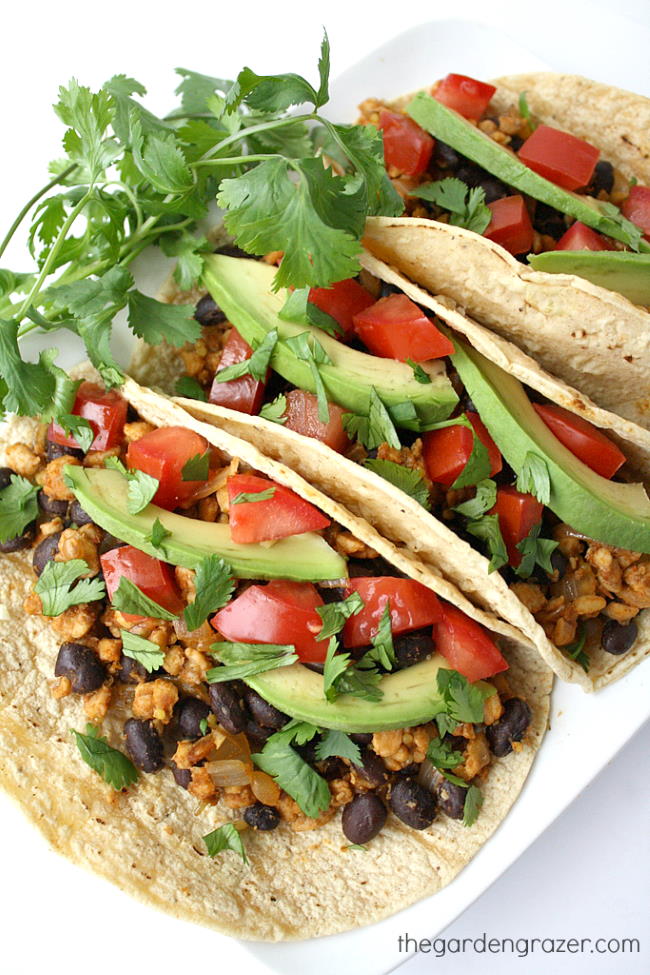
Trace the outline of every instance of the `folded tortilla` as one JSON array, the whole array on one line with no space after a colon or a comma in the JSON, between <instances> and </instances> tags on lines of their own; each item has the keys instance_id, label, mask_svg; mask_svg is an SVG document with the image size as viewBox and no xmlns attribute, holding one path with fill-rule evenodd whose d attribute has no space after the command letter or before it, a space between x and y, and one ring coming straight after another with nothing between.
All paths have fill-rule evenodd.
<instances>
[{"instance_id":1,"label":"folded tortilla","mask_svg":"<svg viewBox=\"0 0 650 975\"><path fill-rule=\"evenodd\" d=\"M230 851L210 859L200 837L238 814L219 804L196 815L197 800L175 783L169 770L153 775L140 774L137 784L124 793L116 793L82 762L69 730L86 726L82 703L78 695L55 701L49 688L60 641L42 618L24 614L23 603L34 583L30 551L0 556L0 782L57 850L114 883L132 895L179 918L209 925L226 934L253 940L303 939L333 933L375 922L442 888L462 869L502 821L523 785L547 724L552 673L511 626L477 610L447 581L377 534L373 528L310 485L289 468L259 453L252 444L234 438L224 429L198 422L168 400L128 380L122 392L143 418L157 425L186 425L207 438L215 446L287 486L328 513L402 571L424 583L499 634L510 665L509 677L514 692L528 699L533 716L524 747L495 762L483 788L484 806L473 828L442 816L425 831L411 830L393 816L365 852L350 850L340 827L340 815L316 831L294 832L284 825L270 833L246 832L249 867ZM12 441L32 442L36 424L34 420L15 418L0 429L0 455ZM112 707L101 731L119 748L119 727Z\"/></svg>"}]
</instances>

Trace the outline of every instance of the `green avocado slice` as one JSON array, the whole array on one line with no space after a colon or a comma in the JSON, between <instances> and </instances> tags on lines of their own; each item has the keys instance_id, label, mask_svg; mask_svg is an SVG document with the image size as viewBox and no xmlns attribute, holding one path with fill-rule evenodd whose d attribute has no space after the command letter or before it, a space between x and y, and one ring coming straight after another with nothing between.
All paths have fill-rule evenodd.
<instances>
[{"instance_id":1,"label":"green avocado slice","mask_svg":"<svg viewBox=\"0 0 650 975\"><path fill-rule=\"evenodd\" d=\"M643 553L650 553L650 501L642 485L607 480L593 471L563 446L537 414L520 382L464 343L454 338L456 351L451 358L484 423L503 455L516 473L521 473L527 453L533 453L546 462L550 478L550 500L548 506L556 515L580 533L606 544Z\"/></svg>"},{"instance_id":2,"label":"green avocado slice","mask_svg":"<svg viewBox=\"0 0 650 975\"><path fill-rule=\"evenodd\" d=\"M512 153L500 146L457 113L443 105L425 92L419 92L407 106L406 111L420 126L507 184L539 201L573 217L600 232L644 252L650 252L650 243L639 239L640 230L621 215L612 216L605 213L600 202L590 197L578 195L560 187L541 176L525 165Z\"/></svg>"},{"instance_id":3,"label":"green avocado slice","mask_svg":"<svg viewBox=\"0 0 650 975\"><path fill-rule=\"evenodd\" d=\"M395 423L409 429L420 430L449 417L458 400L441 362L424 363L423 367L431 379L430 383L420 383L414 377L413 370L408 364L371 355L348 347L314 326L298 324L282 320L279 315L287 296L287 291L272 292L275 268L259 261L216 254L206 257L202 282L228 318L249 345L257 345L274 328L278 331L279 339L271 359L271 367L296 387L313 393L317 392L312 373L307 362L298 358L284 340L308 331L315 336L331 360L331 364L321 364L318 368L329 400L357 414L367 415L373 386L387 409L411 402L417 414L417 420Z\"/></svg>"},{"instance_id":4,"label":"green avocado slice","mask_svg":"<svg viewBox=\"0 0 650 975\"><path fill-rule=\"evenodd\" d=\"M629 252L591 251L575 251L563 250L546 252L538 255L530 255L528 259L533 269L550 273L560 273L573 274L586 279L593 283L623 295L636 304L650 306L650 254L638 254Z\"/></svg>"},{"instance_id":5,"label":"green avocado slice","mask_svg":"<svg viewBox=\"0 0 650 975\"><path fill-rule=\"evenodd\" d=\"M66 469L66 479L82 507L96 524L116 537L150 555L175 565L195 569L206 556L216 554L229 563L238 579L285 579L293 581L310 581L335 580L347 578L346 561L317 533L309 532L279 540L269 548L259 544L238 544L232 541L228 524L209 523L170 512L150 503L137 514L129 513L127 507L128 482L122 474L113 470L91 469L68 465ZM152 545L149 539L156 518L169 533L158 548Z\"/></svg>"}]
</instances>

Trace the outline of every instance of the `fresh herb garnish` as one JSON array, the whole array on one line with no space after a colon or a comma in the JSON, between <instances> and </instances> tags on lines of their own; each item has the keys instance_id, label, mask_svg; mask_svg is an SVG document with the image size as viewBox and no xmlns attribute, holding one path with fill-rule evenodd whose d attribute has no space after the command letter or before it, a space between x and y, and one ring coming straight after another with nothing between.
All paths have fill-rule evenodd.
<instances>
[{"instance_id":1,"label":"fresh herb garnish","mask_svg":"<svg viewBox=\"0 0 650 975\"><path fill-rule=\"evenodd\" d=\"M214 553L202 559L197 568L194 582L196 595L193 601L185 607L184 614L185 622L189 631L197 630L211 613L218 611L228 602L235 588L235 583L232 567Z\"/></svg>"},{"instance_id":2,"label":"fresh herb garnish","mask_svg":"<svg viewBox=\"0 0 650 975\"><path fill-rule=\"evenodd\" d=\"M364 461L363 466L377 474L414 499L427 510L431 509L431 504L428 487L421 472L417 470L407 468L400 464L387 460L369 458Z\"/></svg>"},{"instance_id":3,"label":"fresh herb garnish","mask_svg":"<svg viewBox=\"0 0 650 975\"><path fill-rule=\"evenodd\" d=\"M462 414L451 419L439 422L427 428L436 430L456 426L463 426L471 432L473 440L471 453L463 469L450 487L455 490L475 485L489 477L491 466L488 450L479 437L466 414Z\"/></svg>"},{"instance_id":4,"label":"fresh herb garnish","mask_svg":"<svg viewBox=\"0 0 650 975\"><path fill-rule=\"evenodd\" d=\"M286 340L285 345L290 348L299 360L306 361L311 371L318 403L318 417L321 423L327 424L330 419L329 406L324 385L318 366L331 364L331 359L319 341L312 333L303 332Z\"/></svg>"},{"instance_id":5,"label":"fresh herb garnish","mask_svg":"<svg viewBox=\"0 0 650 975\"><path fill-rule=\"evenodd\" d=\"M88 420L82 417L71 414L63 414L59 416L58 421L63 428L66 434L73 437L81 450L86 454L89 450L95 438L95 433Z\"/></svg>"},{"instance_id":6,"label":"fresh herb garnish","mask_svg":"<svg viewBox=\"0 0 650 975\"><path fill-rule=\"evenodd\" d=\"M351 653L339 653L336 638L332 637L329 644L323 671L323 688L325 698L329 701L334 701L340 694L346 694L361 699L371 701L380 701L383 696L383 691L377 687L382 675L377 669L373 660L367 659L370 651L356 664L351 663Z\"/></svg>"},{"instance_id":7,"label":"fresh herb garnish","mask_svg":"<svg viewBox=\"0 0 650 975\"><path fill-rule=\"evenodd\" d=\"M551 562L551 555L558 546L558 542L553 540L539 537L542 526L541 522L532 527L528 535L515 546L522 554L522 560L515 570L517 575L523 578L527 578L533 573L536 563L550 575L554 572Z\"/></svg>"},{"instance_id":8,"label":"fresh herb garnish","mask_svg":"<svg viewBox=\"0 0 650 975\"><path fill-rule=\"evenodd\" d=\"M284 415L287 408L287 402L285 394L280 394L271 402L263 405L259 413L259 416L269 421L283 425L287 422L287 417Z\"/></svg>"},{"instance_id":9,"label":"fresh herb garnish","mask_svg":"<svg viewBox=\"0 0 650 975\"><path fill-rule=\"evenodd\" d=\"M329 807L331 796L327 781L308 764L292 746L304 744L318 733L317 728L304 722L291 722L280 731L269 737L261 753L254 754L252 758L256 765L274 778L278 785L294 799L305 814L310 817L317 817Z\"/></svg>"},{"instance_id":10,"label":"fresh herb garnish","mask_svg":"<svg viewBox=\"0 0 650 975\"><path fill-rule=\"evenodd\" d=\"M37 499L38 488L25 478L16 474L12 474L8 485L0 491L0 542L5 542L21 535L27 526L37 518L39 511Z\"/></svg>"},{"instance_id":11,"label":"fresh herb garnish","mask_svg":"<svg viewBox=\"0 0 650 975\"><path fill-rule=\"evenodd\" d=\"M487 543L490 556L490 560L488 572L492 573L508 563L509 559L507 550L499 524L499 517L496 513L491 515L484 515L479 519L471 521L466 524L466 530L471 534Z\"/></svg>"},{"instance_id":12,"label":"fresh herb garnish","mask_svg":"<svg viewBox=\"0 0 650 975\"><path fill-rule=\"evenodd\" d=\"M33 589L40 596L43 616L56 617L72 606L95 601L105 598L106 592L104 583L101 579L80 578L89 572L89 565L83 559L73 559L66 562L48 561Z\"/></svg>"},{"instance_id":13,"label":"fresh herb garnish","mask_svg":"<svg viewBox=\"0 0 650 975\"><path fill-rule=\"evenodd\" d=\"M345 732L331 729L326 729L316 747L316 757L319 761L333 756L342 758L346 758L356 764L362 764L360 748Z\"/></svg>"},{"instance_id":14,"label":"fresh herb garnish","mask_svg":"<svg viewBox=\"0 0 650 975\"><path fill-rule=\"evenodd\" d=\"M442 738L438 737L431 740L427 750L427 757L436 768L440 770L452 769L463 763L463 756L462 752L453 748L449 743L445 742Z\"/></svg>"},{"instance_id":15,"label":"fresh herb garnish","mask_svg":"<svg viewBox=\"0 0 650 975\"><path fill-rule=\"evenodd\" d=\"M547 463L543 458L533 452L529 451L525 456L521 471L518 475L516 485L518 491L531 494L545 506L550 502L550 476Z\"/></svg>"},{"instance_id":16,"label":"fresh herb garnish","mask_svg":"<svg viewBox=\"0 0 650 975\"><path fill-rule=\"evenodd\" d=\"M317 635L317 639L327 639L340 632L343 628L347 619L359 612L365 605L358 592L354 591L343 600L318 607L316 609L323 622L321 629Z\"/></svg>"},{"instance_id":17,"label":"fresh herb garnish","mask_svg":"<svg viewBox=\"0 0 650 975\"><path fill-rule=\"evenodd\" d=\"M239 832L232 823L226 823L203 837L204 842L209 856L213 857L222 852L228 850L237 853L245 864L249 863L242 838Z\"/></svg>"},{"instance_id":18,"label":"fresh herb garnish","mask_svg":"<svg viewBox=\"0 0 650 975\"><path fill-rule=\"evenodd\" d=\"M439 181L421 184L413 190L413 195L432 203L450 212L450 224L471 230L479 234L483 233L490 223L492 214L485 201L485 191L480 187L469 188L462 180L453 177L449 177Z\"/></svg>"},{"instance_id":19,"label":"fresh herb garnish","mask_svg":"<svg viewBox=\"0 0 650 975\"><path fill-rule=\"evenodd\" d=\"M527 101L526 92L522 91L519 95L518 102L518 107L519 115L528 123L528 128L532 133L537 127L537 123L534 122L531 114L530 108Z\"/></svg>"},{"instance_id":20,"label":"fresh herb garnish","mask_svg":"<svg viewBox=\"0 0 650 975\"><path fill-rule=\"evenodd\" d=\"M118 471L126 478L128 483L127 496L127 511L131 514L136 514L143 510L152 500L159 487L159 480L139 470L134 469L128 470L122 462L116 456L109 456L105 461L105 467Z\"/></svg>"},{"instance_id":21,"label":"fresh herb garnish","mask_svg":"<svg viewBox=\"0 0 650 975\"><path fill-rule=\"evenodd\" d=\"M199 723L199 728L202 735L204 736L208 734L210 730L210 727L207 718L203 718Z\"/></svg>"},{"instance_id":22,"label":"fresh herb garnish","mask_svg":"<svg viewBox=\"0 0 650 975\"><path fill-rule=\"evenodd\" d=\"M479 519L496 504L497 488L496 482L491 479L487 478L476 484L476 493L474 497L455 506L453 509L466 517L473 519Z\"/></svg>"},{"instance_id":23,"label":"fresh herb garnish","mask_svg":"<svg viewBox=\"0 0 650 975\"><path fill-rule=\"evenodd\" d=\"M211 454L209 450L202 454L197 454L186 461L181 471L181 481L203 481L207 480L209 474Z\"/></svg>"},{"instance_id":24,"label":"fresh herb garnish","mask_svg":"<svg viewBox=\"0 0 650 975\"><path fill-rule=\"evenodd\" d=\"M182 376L177 381L175 385L175 392L177 396L198 400L203 402L207 401L207 395L197 380L189 376Z\"/></svg>"},{"instance_id":25,"label":"fresh herb garnish","mask_svg":"<svg viewBox=\"0 0 650 975\"><path fill-rule=\"evenodd\" d=\"M573 660L574 660L582 667L585 672L588 672L590 667L590 660L589 656L584 649L587 634L587 630L583 621L579 629L578 636L575 641L563 648L565 653Z\"/></svg>"},{"instance_id":26,"label":"fresh herb garnish","mask_svg":"<svg viewBox=\"0 0 650 975\"><path fill-rule=\"evenodd\" d=\"M206 679L208 683L218 683L226 681L243 679L258 674L290 665L299 660L293 645L239 643L226 641L211 645L211 654L224 664L206 671Z\"/></svg>"},{"instance_id":27,"label":"fresh herb garnish","mask_svg":"<svg viewBox=\"0 0 650 975\"><path fill-rule=\"evenodd\" d=\"M113 607L123 613L137 615L170 621L176 620L177 616L148 597L130 580L123 575L111 599Z\"/></svg>"},{"instance_id":28,"label":"fresh herb garnish","mask_svg":"<svg viewBox=\"0 0 650 975\"><path fill-rule=\"evenodd\" d=\"M349 844L345 849L350 850L361 852L367 852L367 846L360 844Z\"/></svg>"},{"instance_id":29,"label":"fresh herb garnish","mask_svg":"<svg viewBox=\"0 0 650 975\"><path fill-rule=\"evenodd\" d=\"M108 744L107 740L99 735L99 729L89 722L84 733L71 729L75 739L81 758L110 785L117 791L126 788L138 779L138 771L128 757Z\"/></svg>"},{"instance_id":30,"label":"fresh herb garnish","mask_svg":"<svg viewBox=\"0 0 650 975\"><path fill-rule=\"evenodd\" d=\"M415 380L421 384L431 384L432 381L430 376L426 372L419 363L416 363L412 358L407 358L405 361L413 370Z\"/></svg>"},{"instance_id":31,"label":"fresh herb garnish","mask_svg":"<svg viewBox=\"0 0 650 975\"><path fill-rule=\"evenodd\" d=\"M368 416L346 413L341 417L344 428L351 438L356 438L368 449L375 449L385 442L396 449L400 449L401 444L391 417L374 387L371 387Z\"/></svg>"},{"instance_id":32,"label":"fresh herb garnish","mask_svg":"<svg viewBox=\"0 0 650 975\"><path fill-rule=\"evenodd\" d=\"M262 491L254 492L240 492L232 499L231 504L236 505L246 503L254 503L271 500L274 496L276 492L276 487L274 486Z\"/></svg>"},{"instance_id":33,"label":"fresh herb garnish","mask_svg":"<svg viewBox=\"0 0 650 975\"><path fill-rule=\"evenodd\" d=\"M371 664L376 664L388 671L392 670L396 662L392 633L392 623L390 607L390 600L387 599L376 631L371 638L371 649L367 651L362 660L364 668Z\"/></svg>"},{"instance_id":34,"label":"fresh herb garnish","mask_svg":"<svg viewBox=\"0 0 650 975\"><path fill-rule=\"evenodd\" d=\"M270 361L278 341L278 333L276 329L271 329L259 344L253 346L253 352L249 358L218 371L214 377L217 382L227 382L249 374L256 380L261 382L265 380Z\"/></svg>"},{"instance_id":35,"label":"fresh herb garnish","mask_svg":"<svg viewBox=\"0 0 650 975\"><path fill-rule=\"evenodd\" d=\"M623 233L625 237L624 243L627 243L634 252L640 252L643 240L643 230L635 224L623 216L622 212L613 204L606 201L596 201L599 210L617 226ZM645 246L644 250L649 249Z\"/></svg>"},{"instance_id":36,"label":"fresh herb garnish","mask_svg":"<svg viewBox=\"0 0 650 975\"><path fill-rule=\"evenodd\" d=\"M484 798L480 789L475 785L469 785L466 795L464 805L463 826L467 827L471 827L475 822L483 805Z\"/></svg>"},{"instance_id":37,"label":"fresh herb garnish","mask_svg":"<svg viewBox=\"0 0 650 975\"><path fill-rule=\"evenodd\" d=\"M165 655L158 645L152 641L139 636L127 630L121 630L122 646L123 654L135 660L143 666L148 673L152 673L157 670L162 666Z\"/></svg>"},{"instance_id":38,"label":"fresh herb garnish","mask_svg":"<svg viewBox=\"0 0 650 975\"><path fill-rule=\"evenodd\" d=\"M165 538L173 534L163 526L159 518L156 518L152 526L152 528L147 539L156 549L162 549Z\"/></svg>"},{"instance_id":39,"label":"fresh herb garnish","mask_svg":"<svg viewBox=\"0 0 650 975\"><path fill-rule=\"evenodd\" d=\"M456 671L442 668L437 672L437 686L444 705L445 710L437 715L435 719L441 737L448 733L452 733L458 724L467 723L479 723L483 721L485 700L496 692L492 686L481 684L472 684L462 675Z\"/></svg>"},{"instance_id":40,"label":"fresh herb garnish","mask_svg":"<svg viewBox=\"0 0 650 975\"><path fill-rule=\"evenodd\" d=\"M306 325L313 325L335 337L341 336L344 332L342 326L331 316L309 301L310 288L302 288L290 292L284 305L278 314L280 319Z\"/></svg>"}]
</instances>

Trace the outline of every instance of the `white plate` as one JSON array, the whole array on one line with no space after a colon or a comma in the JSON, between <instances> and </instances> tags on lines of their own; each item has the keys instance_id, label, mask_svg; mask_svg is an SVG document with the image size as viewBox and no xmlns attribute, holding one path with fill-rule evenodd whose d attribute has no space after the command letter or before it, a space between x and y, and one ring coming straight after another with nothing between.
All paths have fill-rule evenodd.
<instances>
[{"instance_id":1,"label":"white plate","mask_svg":"<svg viewBox=\"0 0 650 975\"><path fill-rule=\"evenodd\" d=\"M135 902L99 878L81 871L54 855L2 796L1 814L3 866L12 883L3 885L3 918L9 923L18 907L38 917L17 919L16 930L24 931L19 948L13 947L7 971L33 974L47 958L50 971L80 974L91 966L96 975L113 972L117 956L167 971L218 966L222 971L274 971L287 975L327 975L354 970L355 975L382 975L407 959L396 947L399 933L428 938L442 930L495 880L569 804L650 715L648 687L650 668L646 663L625 680L592 698L567 685L555 687L551 727L524 789L509 817L463 873L444 891L373 927L315 941L286 945L242 944L172 919ZM520 4L516 19L497 2L490 10L491 19L501 30L466 21L438 21L407 31L358 63L335 82L329 116L342 121L354 119L356 104L367 96L389 96L415 89L452 70L486 78L506 72L541 69L576 70L641 91L643 79L634 76L635 66L647 63L648 31L638 24L634 32L610 14L591 19L589 44L575 45L586 9L567 11L561 34L550 18L525 17ZM140 263L137 283L152 294L166 273L161 262L148 260ZM129 341L125 330L116 329L115 350L123 362L127 361ZM79 358L80 348L71 340L61 344L63 361L70 365ZM37 968L21 953L28 933L37 931L38 943L31 947ZM106 957L96 951L98 942L107 945ZM611 57L622 50L626 55L614 64ZM245 55L246 38L237 41ZM511 40L515 32L526 44ZM610 58L600 59L606 49Z\"/></svg>"}]
</instances>

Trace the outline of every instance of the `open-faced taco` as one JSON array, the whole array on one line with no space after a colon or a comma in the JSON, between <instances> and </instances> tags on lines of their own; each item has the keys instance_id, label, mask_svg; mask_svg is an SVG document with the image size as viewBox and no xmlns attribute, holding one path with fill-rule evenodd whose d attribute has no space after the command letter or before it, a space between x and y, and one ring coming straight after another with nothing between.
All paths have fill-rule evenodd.
<instances>
[{"instance_id":1,"label":"open-faced taco","mask_svg":"<svg viewBox=\"0 0 650 975\"><path fill-rule=\"evenodd\" d=\"M447 296L466 308L471 315L530 354L547 369L583 391L599 405L650 426L650 315L644 306L650 305L650 190L650 99L572 75L530 74L487 84L453 74L427 90L386 105L371 99L362 105L362 119L383 127L387 166L405 201L407 217L369 220L365 241L368 249L437 295Z\"/></svg>"},{"instance_id":2,"label":"open-faced taco","mask_svg":"<svg viewBox=\"0 0 650 975\"><path fill-rule=\"evenodd\" d=\"M146 901L174 914L247 939L305 938L340 931L379 919L440 888L456 874L500 823L523 784L546 725L552 674L511 626L477 609L452 585L278 462L217 427L199 422L168 400L128 380L120 393L106 390L87 372L66 429L19 417L3 426L0 478L0 590L3 607L0 682L0 779L57 849Z\"/></svg>"},{"instance_id":3,"label":"open-faced taco","mask_svg":"<svg viewBox=\"0 0 650 975\"><path fill-rule=\"evenodd\" d=\"M595 407L587 398L547 373L520 350L463 315L448 299L436 299L369 254L362 260L371 274L306 296L272 291L274 268L266 263L219 253L208 259L205 281L213 297L201 298L196 314L209 324L200 343L168 358L142 351L135 372L153 382L169 383L173 362L192 373L179 387L211 401L181 400L194 415L213 421L288 464L453 581L475 602L517 626L536 646L558 675L591 690L618 678L649 653L650 563L650 501L639 481L647 476L650 448L649 431Z\"/></svg>"}]
</instances>

